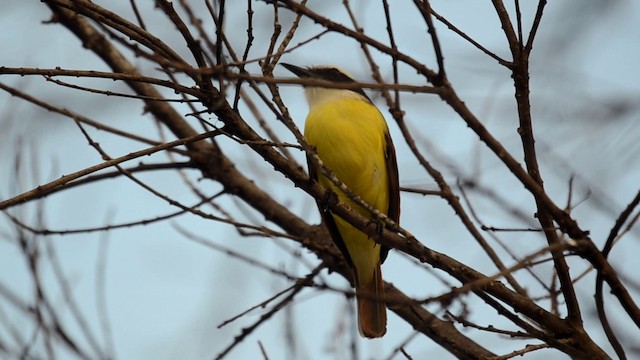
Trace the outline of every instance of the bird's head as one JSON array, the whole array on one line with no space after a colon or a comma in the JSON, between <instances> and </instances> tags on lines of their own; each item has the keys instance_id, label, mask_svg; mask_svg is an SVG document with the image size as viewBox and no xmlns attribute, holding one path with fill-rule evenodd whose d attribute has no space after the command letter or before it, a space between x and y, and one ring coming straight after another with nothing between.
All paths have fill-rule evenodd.
<instances>
[{"instance_id":1,"label":"bird's head","mask_svg":"<svg viewBox=\"0 0 640 360\"><path fill-rule=\"evenodd\" d=\"M305 94L310 107L313 107L331 101L347 98L353 98L369 102L370 100L361 88L351 89L342 89L322 87L311 84L309 85L304 85L305 89ZM304 68L285 63L280 63L286 68L297 76L302 79L319 80L323 80L338 83L357 83L347 72L336 66L326 65Z\"/></svg>"}]
</instances>

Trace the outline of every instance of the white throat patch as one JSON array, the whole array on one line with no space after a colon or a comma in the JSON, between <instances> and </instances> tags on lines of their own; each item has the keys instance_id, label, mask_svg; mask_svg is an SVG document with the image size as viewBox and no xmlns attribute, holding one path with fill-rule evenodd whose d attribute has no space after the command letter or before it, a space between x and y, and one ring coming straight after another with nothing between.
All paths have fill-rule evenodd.
<instances>
[{"instance_id":1,"label":"white throat patch","mask_svg":"<svg viewBox=\"0 0 640 360\"><path fill-rule=\"evenodd\" d=\"M335 89L316 87L306 87L304 91L305 91L305 95L310 108L324 104L332 101L348 99L355 99L368 102L367 98L356 92L351 90L345 89Z\"/></svg>"}]
</instances>

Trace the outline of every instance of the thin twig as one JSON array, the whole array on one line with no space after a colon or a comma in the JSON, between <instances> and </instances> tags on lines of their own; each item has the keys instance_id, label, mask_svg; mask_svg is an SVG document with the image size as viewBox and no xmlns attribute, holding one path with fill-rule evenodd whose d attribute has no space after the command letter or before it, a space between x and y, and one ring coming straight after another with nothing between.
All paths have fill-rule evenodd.
<instances>
[{"instance_id":1,"label":"thin twig","mask_svg":"<svg viewBox=\"0 0 640 360\"><path fill-rule=\"evenodd\" d=\"M428 0L422 0L421 2L414 0L414 3L422 15L424 20L427 25L429 35L430 35L438 66L438 74L436 78L432 83L437 86L443 83L446 79L446 75L444 63L444 57L441 48L439 39L436 33L436 29L433 23L433 19L431 17L431 6Z\"/></svg>"},{"instance_id":2,"label":"thin twig","mask_svg":"<svg viewBox=\"0 0 640 360\"><path fill-rule=\"evenodd\" d=\"M307 286L318 273L325 267L321 264L304 278L298 280L287 296L279 302L275 304L271 310L261 316L259 320L249 327L243 328L241 332L230 345L217 355L215 359L218 360L224 358L234 347L240 343L259 326L269 319L280 310L293 301L296 295Z\"/></svg>"},{"instance_id":3,"label":"thin twig","mask_svg":"<svg viewBox=\"0 0 640 360\"><path fill-rule=\"evenodd\" d=\"M203 94L201 90L191 87L183 86L171 81L158 79L144 76L137 74L114 72L88 71L82 70L60 69L62 68L50 69L24 68L15 68L2 66L0 69L0 74L11 74L23 76L30 75L42 75L51 77L58 76L64 76L90 78L101 78L115 80L121 80L129 82L139 82L162 86L172 89L180 93L189 94L200 98ZM162 98L159 96L146 96L152 99ZM184 71L187 73L194 73L190 71Z\"/></svg>"},{"instance_id":4,"label":"thin twig","mask_svg":"<svg viewBox=\"0 0 640 360\"><path fill-rule=\"evenodd\" d=\"M441 22L445 25L452 31L470 43L475 47L487 55L494 59L500 64L509 68L512 66L512 63L500 57L496 54L483 46L464 32L457 27L443 16L441 15L432 8L431 9L431 13L437 20Z\"/></svg>"},{"instance_id":5,"label":"thin twig","mask_svg":"<svg viewBox=\"0 0 640 360\"><path fill-rule=\"evenodd\" d=\"M106 168L117 165L124 162L171 148L184 145L188 143L199 141L220 134L216 131L213 131L187 138L180 139L135 152L116 158L104 162L78 171L68 175L63 176L58 179L42 185L9 199L0 202L0 211L11 207L37 198L41 198L48 195L59 188L65 186L74 180L78 179L87 175Z\"/></svg>"},{"instance_id":6,"label":"thin twig","mask_svg":"<svg viewBox=\"0 0 640 360\"><path fill-rule=\"evenodd\" d=\"M604 306L603 287L604 280L601 271L597 271L596 279L595 298L597 313L606 335L615 352L620 359L626 359L626 354L607 318L606 311ZM603 257L607 258L613 246L618 233L633 211L640 203L640 190L631 202L627 206L617 219L609 234L602 251Z\"/></svg>"}]
</instances>

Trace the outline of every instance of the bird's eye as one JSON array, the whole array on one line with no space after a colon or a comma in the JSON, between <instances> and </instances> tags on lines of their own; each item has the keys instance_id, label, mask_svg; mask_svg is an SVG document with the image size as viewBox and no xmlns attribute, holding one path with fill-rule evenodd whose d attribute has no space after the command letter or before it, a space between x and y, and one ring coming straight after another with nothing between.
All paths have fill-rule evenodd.
<instances>
[{"instance_id":1,"label":"bird's eye","mask_svg":"<svg viewBox=\"0 0 640 360\"><path fill-rule=\"evenodd\" d=\"M326 68L328 69L323 69L323 75L322 77L328 80L336 82L351 82L355 81L339 70L335 68Z\"/></svg>"}]
</instances>

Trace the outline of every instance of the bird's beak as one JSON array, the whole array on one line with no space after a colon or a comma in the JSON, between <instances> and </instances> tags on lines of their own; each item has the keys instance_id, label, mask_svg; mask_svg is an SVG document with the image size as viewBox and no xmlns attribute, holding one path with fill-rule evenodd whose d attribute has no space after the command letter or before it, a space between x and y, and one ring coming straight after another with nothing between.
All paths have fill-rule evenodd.
<instances>
[{"instance_id":1,"label":"bird's beak","mask_svg":"<svg viewBox=\"0 0 640 360\"><path fill-rule=\"evenodd\" d=\"M286 63L281 63L279 64L283 66L300 78L309 78L313 76L312 72L311 72L307 69L293 65Z\"/></svg>"}]
</instances>

